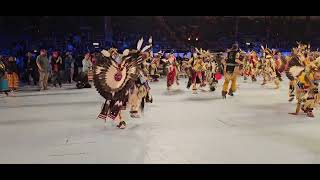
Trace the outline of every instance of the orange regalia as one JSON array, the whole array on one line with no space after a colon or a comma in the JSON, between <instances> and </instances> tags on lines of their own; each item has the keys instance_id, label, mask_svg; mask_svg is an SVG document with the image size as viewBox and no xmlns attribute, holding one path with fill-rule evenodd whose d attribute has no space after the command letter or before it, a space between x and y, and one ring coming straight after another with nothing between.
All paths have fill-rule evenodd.
<instances>
[{"instance_id":1,"label":"orange regalia","mask_svg":"<svg viewBox=\"0 0 320 180\"><path fill-rule=\"evenodd\" d=\"M8 61L7 70L6 79L7 77L9 89L12 91L17 90L19 87L19 77L18 72L19 74L18 68L16 63L16 59L13 57L9 57Z\"/></svg>"}]
</instances>

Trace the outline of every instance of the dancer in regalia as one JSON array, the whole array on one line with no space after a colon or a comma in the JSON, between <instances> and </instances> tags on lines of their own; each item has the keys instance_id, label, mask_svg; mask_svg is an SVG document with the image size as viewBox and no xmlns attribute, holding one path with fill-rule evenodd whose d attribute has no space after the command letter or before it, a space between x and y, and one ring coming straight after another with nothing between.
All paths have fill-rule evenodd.
<instances>
[{"instance_id":1,"label":"dancer in regalia","mask_svg":"<svg viewBox=\"0 0 320 180\"><path fill-rule=\"evenodd\" d=\"M158 68L160 64L161 58L163 55L162 51L158 52L156 56L153 58L152 59L150 66L150 73L151 81L158 82L156 81L160 81L157 79L161 76L160 75L158 72Z\"/></svg>"},{"instance_id":2,"label":"dancer in regalia","mask_svg":"<svg viewBox=\"0 0 320 180\"><path fill-rule=\"evenodd\" d=\"M199 49L195 48L195 53L194 51L193 56L188 62L187 69L187 73L189 77L188 83L187 86L188 90L192 85L192 90L194 95L195 93L196 95L198 87L197 86L199 83L199 87L202 88L206 86L206 66L209 66L205 63L207 62L212 60L212 55L206 51L202 50L203 49L197 50ZM208 55L210 54L210 58Z\"/></svg>"},{"instance_id":3,"label":"dancer in regalia","mask_svg":"<svg viewBox=\"0 0 320 180\"><path fill-rule=\"evenodd\" d=\"M219 65L216 58L214 58L214 55L208 51L203 51L203 54L205 62L205 76L204 81L205 79L205 84L209 86L210 91L215 91L218 83L218 80L220 80L222 76L221 73L222 70Z\"/></svg>"},{"instance_id":4,"label":"dancer in regalia","mask_svg":"<svg viewBox=\"0 0 320 180\"><path fill-rule=\"evenodd\" d=\"M177 65L175 56L173 54L169 54L168 59L169 60L167 60L169 64L167 78L167 89L170 90L173 84L176 83L178 85L179 85L178 78L177 80L178 71L178 67Z\"/></svg>"},{"instance_id":5,"label":"dancer in regalia","mask_svg":"<svg viewBox=\"0 0 320 180\"><path fill-rule=\"evenodd\" d=\"M130 114L132 118L139 118L140 116L140 112L142 112L144 108L144 104L146 100L145 100L149 90L150 90L150 88L147 83L143 74L143 73L140 72L139 78L135 81L134 85L130 88L128 101L130 108Z\"/></svg>"},{"instance_id":6,"label":"dancer in regalia","mask_svg":"<svg viewBox=\"0 0 320 180\"><path fill-rule=\"evenodd\" d=\"M260 85L266 85L268 81L269 82L275 82L273 83L277 86L274 88L278 89L280 86L280 81L278 75L277 77L276 64L274 59L275 51L270 50L269 48L265 48L262 46L261 45L263 53L262 62L262 69L263 83Z\"/></svg>"},{"instance_id":7,"label":"dancer in regalia","mask_svg":"<svg viewBox=\"0 0 320 180\"><path fill-rule=\"evenodd\" d=\"M130 108L130 113L132 118L140 118L140 112L143 112L145 104L146 103L152 103L153 99L151 95L150 90L151 89L149 85L147 76L148 76L143 70L139 70L139 76L132 87L130 88L128 101ZM149 52L144 52L146 53L142 53L142 57L145 61L145 59L149 59L151 55ZM139 69L142 69L142 65L141 68Z\"/></svg>"},{"instance_id":8,"label":"dancer in regalia","mask_svg":"<svg viewBox=\"0 0 320 180\"><path fill-rule=\"evenodd\" d=\"M129 90L132 88L139 77L141 64L143 61L142 57L142 53L151 47L151 45L147 45L141 50L143 39L138 41L137 50L133 50L129 51L127 48L116 61L109 51L104 50L97 55L97 61L94 67L94 84L96 88L100 95L106 99L98 118L101 118L105 120L105 123L108 117L119 122L117 127L122 129L126 127L126 124L122 112L125 109L129 99Z\"/></svg>"},{"instance_id":9,"label":"dancer in regalia","mask_svg":"<svg viewBox=\"0 0 320 180\"><path fill-rule=\"evenodd\" d=\"M239 65L243 64L242 63L239 59L239 55L240 55L239 51L238 46L237 44L233 44L232 47L233 48L229 51L227 56L224 62L224 72L225 80L223 85L222 96L224 98L226 98L227 93L228 95L233 96L237 89L237 77L239 73ZM228 92L229 83L231 80L231 86Z\"/></svg>"},{"instance_id":10,"label":"dancer in regalia","mask_svg":"<svg viewBox=\"0 0 320 180\"><path fill-rule=\"evenodd\" d=\"M244 80L247 80L247 77L251 77L252 82L253 82L257 81L256 76L256 69L258 61L258 57L256 52L255 51L251 51L246 57L244 63Z\"/></svg>"},{"instance_id":11,"label":"dancer in regalia","mask_svg":"<svg viewBox=\"0 0 320 180\"><path fill-rule=\"evenodd\" d=\"M309 63L307 62L305 58L305 54L307 53L307 46L300 43L298 43L298 47L292 48L291 55L292 56L287 56L286 60L286 64L285 71L286 75L289 80L289 102L293 101L294 100L296 88L295 83L296 83L295 78L297 76L296 72L302 72L302 70L306 68L306 67Z\"/></svg>"},{"instance_id":12,"label":"dancer in regalia","mask_svg":"<svg viewBox=\"0 0 320 180\"><path fill-rule=\"evenodd\" d=\"M292 66L290 69L291 74L294 78L295 92L297 100L296 112L289 114L297 115L300 111L301 110L309 117L314 117L313 111L316 105L319 104L320 100L320 96L318 86L319 86L320 76L320 59L317 59L317 60L311 63L308 68L301 68L298 66Z\"/></svg>"}]
</instances>

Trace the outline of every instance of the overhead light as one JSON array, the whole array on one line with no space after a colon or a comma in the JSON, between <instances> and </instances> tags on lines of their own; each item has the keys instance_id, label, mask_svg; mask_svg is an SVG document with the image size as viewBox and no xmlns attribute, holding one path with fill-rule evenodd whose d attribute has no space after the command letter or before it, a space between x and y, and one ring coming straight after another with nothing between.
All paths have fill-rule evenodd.
<instances>
[{"instance_id":1,"label":"overhead light","mask_svg":"<svg viewBox=\"0 0 320 180\"><path fill-rule=\"evenodd\" d=\"M190 41L191 39L189 36L188 40Z\"/></svg>"},{"instance_id":2,"label":"overhead light","mask_svg":"<svg viewBox=\"0 0 320 180\"><path fill-rule=\"evenodd\" d=\"M93 43L93 46L99 46L99 43Z\"/></svg>"},{"instance_id":3,"label":"overhead light","mask_svg":"<svg viewBox=\"0 0 320 180\"><path fill-rule=\"evenodd\" d=\"M196 41L198 41L198 38L196 38Z\"/></svg>"},{"instance_id":4,"label":"overhead light","mask_svg":"<svg viewBox=\"0 0 320 180\"><path fill-rule=\"evenodd\" d=\"M249 46L250 44L251 43L247 43L245 44Z\"/></svg>"}]
</instances>

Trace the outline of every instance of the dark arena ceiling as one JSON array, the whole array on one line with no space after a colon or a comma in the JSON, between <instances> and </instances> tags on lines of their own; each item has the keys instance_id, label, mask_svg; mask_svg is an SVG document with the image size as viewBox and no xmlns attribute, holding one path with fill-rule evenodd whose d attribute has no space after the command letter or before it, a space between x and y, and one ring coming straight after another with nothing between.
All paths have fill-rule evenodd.
<instances>
[{"instance_id":1,"label":"dark arena ceiling","mask_svg":"<svg viewBox=\"0 0 320 180\"><path fill-rule=\"evenodd\" d=\"M266 43L274 40L280 42L291 44L298 40L311 42L316 45L320 45L320 37L318 33L320 30L320 16L0 16L0 35L2 39L7 39L1 44L7 44L12 41L27 39L31 41L48 39L49 42L51 38L61 39L65 36L71 34L79 34L83 37L90 37L91 41L102 41L106 40L107 32L111 34L113 41L130 41L134 42L142 36L153 36L156 42L170 43L170 47L188 47L192 44L196 44L203 47L223 47L223 45L216 43L231 41L225 44L229 44L236 40L242 43L251 42L259 42ZM197 42L191 42L196 39Z\"/></svg>"},{"instance_id":2,"label":"dark arena ceiling","mask_svg":"<svg viewBox=\"0 0 320 180\"><path fill-rule=\"evenodd\" d=\"M62 28L57 26L62 26L67 30L79 29L79 26L89 26L94 29L98 29L103 27L103 22L104 16L0 16L0 22L2 31L14 32L27 31L31 29L39 29L42 25L43 27L48 26L51 30L60 29ZM243 19L255 21L263 21L266 19L271 19L271 21L303 21L307 19L311 21L320 21L320 16L161 16L168 20L180 21L185 23L192 24L193 21L199 21L215 23L220 23L224 21L228 21L233 19L236 17ZM112 21L118 21L123 23L138 22L143 22L148 21L153 18L156 18L156 16L111 16Z\"/></svg>"}]
</instances>

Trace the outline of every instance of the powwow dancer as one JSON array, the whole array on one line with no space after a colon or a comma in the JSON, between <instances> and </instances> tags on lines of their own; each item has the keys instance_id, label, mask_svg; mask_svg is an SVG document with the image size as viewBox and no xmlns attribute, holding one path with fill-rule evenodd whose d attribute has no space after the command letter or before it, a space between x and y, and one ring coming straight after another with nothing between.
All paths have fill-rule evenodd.
<instances>
[{"instance_id":1,"label":"powwow dancer","mask_svg":"<svg viewBox=\"0 0 320 180\"><path fill-rule=\"evenodd\" d=\"M320 59L319 59L312 63L311 63L309 68L304 68L304 69L297 67L299 66L294 66L290 68L291 75L293 76L295 80L295 84L293 84L297 87L295 89L297 101L296 111L293 113L288 113L290 114L297 115L300 111L301 110L309 117L314 117L313 110L316 105L319 104L320 100L320 96L318 87L320 79Z\"/></svg>"},{"instance_id":2,"label":"powwow dancer","mask_svg":"<svg viewBox=\"0 0 320 180\"><path fill-rule=\"evenodd\" d=\"M147 81L145 79L144 75L141 73L139 77L131 89L130 88L129 95L128 103L130 106L130 113L132 118L139 118L140 116L140 112L143 112L144 108L145 102L149 102L152 103L152 98L149 92L150 92L150 88Z\"/></svg>"},{"instance_id":3,"label":"powwow dancer","mask_svg":"<svg viewBox=\"0 0 320 180\"><path fill-rule=\"evenodd\" d=\"M222 96L225 100L227 94L231 96L233 96L237 89L237 76L239 73L239 65L243 64L242 63L239 59L239 55L240 55L237 44L233 44L232 47L232 49L226 54L228 54L224 62L224 72L225 80L223 85ZM231 80L231 87L228 93L228 89L229 83Z\"/></svg>"},{"instance_id":4,"label":"powwow dancer","mask_svg":"<svg viewBox=\"0 0 320 180\"><path fill-rule=\"evenodd\" d=\"M167 78L167 89L170 90L173 84L176 83L178 85L179 85L178 78L177 80L178 71L178 67L177 65L175 56L172 54L171 53L168 57L168 60L167 60L169 64Z\"/></svg>"},{"instance_id":5,"label":"powwow dancer","mask_svg":"<svg viewBox=\"0 0 320 180\"><path fill-rule=\"evenodd\" d=\"M264 85L268 83L266 82L274 82L276 86L276 88L277 90L280 86L280 81L278 77L277 76L276 70L276 66L274 58L275 51L271 51L271 50L262 46L261 45L263 53L262 62L262 69L263 83L260 85Z\"/></svg>"},{"instance_id":6,"label":"powwow dancer","mask_svg":"<svg viewBox=\"0 0 320 180\"><path fill-rule=\"evenodd\" d=\"M291 56L287 56L286 61L286 65L285 69L286 75L289 80L289 102L293 101L295 96L295 76L299 75L297 74L299 73L309 65L309 62L306 61L305 54L309 51L307 50L308 46L310 49L310 44L309 46L298 43L298 47L297 48L293 48L291 52Z\"/></svg>"},{"instance_id":7,"label":"powwow dancer","mask_svg":"<svg viewBox=\"0 0 320 180\"><path fill-rule=\"evenodd\" d=\"M221 69L217 61L217 59L215 59L213 54L208 51L203 51L203 52L202 56L204 57L205 67L205 78L203 79L205 82L205 84L209 86L210 91L215 91L218 83L218 80L220 80L222 76L221 73Z\"/></svg>"},{"instance_id":8,"label":"powwow dancer","mask_svg":"<svg viewBox=\"0 0 320 180\"><path fill-rule=\"evenodd\" d=\"M285 69L285 59L283 59L281 52L277 52L275 57L275 61L276 73L277 76L280 81L284 81L282 80L282 76L281 74Z\"/></svg>"},{"instance_id":9,"label":"powwow dancer","mask_svg":"<svg viewBox=\"0 0 320 180\"><path fill-rule=\"evenodd\" d=\"M160 81L157 79L161 76L160 75L158 72L158 67L160 64L161 58L163 55L162 51L159 51L155 57L153 58L152 59L150 66L150 73L151 81L158 82L156 81Z\"/></svg>"},{"instance_id":10,"label":"powwow dancer","mask_svg":"<svg viewBox=\"0 0 320 180\"><path fill-rule=\"evenodd\" d=\"M150 89L151 89L149 85L147 76L148 76L145 71L141 70L140 69L142 69L142 65L141 64L141 68L139 68L139 75L138 79L135 81L134 85L130 88L128 101L130 108L130 113L132 118L139 118L140 116L140 112L143 112L145 103L152 103L153 99L150 93ZM145 53L141 53L142 59L146 60L150 58L151 54L150 52L143 52ZM150 46L153 40L149 39Z\"/></svg>"},{"instance_id":11,"label":"powwow dancer","mask_svg":"<svg viewBox=\"0 0 320 180\"><path fill-rule=\"evenodd\" d=\"M206 68L207 66L206 61L213 58L211 54L208 52L201 49L199 51L196 47L195 49L196 51L197 52L193 53L193 57L188 61L187 73L189 77L189 82L188 80L187 88L191 88L189 87L192 86L193 94L196 94L197 92L197 84L199 84L200 88L202 88L206 86L206 73L207 69Z\"/></svg>"},{"instance_id":12,"label":"powwow dancer","mask_svg":"<svg viewBox=\"0 0 320 180\"><path fill-rule=\"evenodd\" d=\"M256 69L258 62L258 57L256 52L255 51L251 51L246 57L244 63L244 71L243 69L244 80L247 80L247 77L251 77L252 82L253 82L257 81L256 76Z\"/></svg>"},{"instance_id":13,"label":"powwow dancer","mask_svg":"<svg viewBox=\"0 0 320 180\"><path fill-rule=\"evenodd\" d=\"M123 129L127 126L122 115L121 111L125 109L128 102L129 96L129 91L135 83L139 76L139 71L140 66L143 61L141 54L151 47L151 45L147 45L141 50L140 50L144 39L138 40L137 50L130 51L126 49L117 61L111 56L110 52L104 50L98 54L96 63L94 66L94 84L96 88L100 95L106 99L98 118L104 119L106 123L107 116L108 117L119 122L117 126L118 128Z\"/></svg>"}]
</instances>

